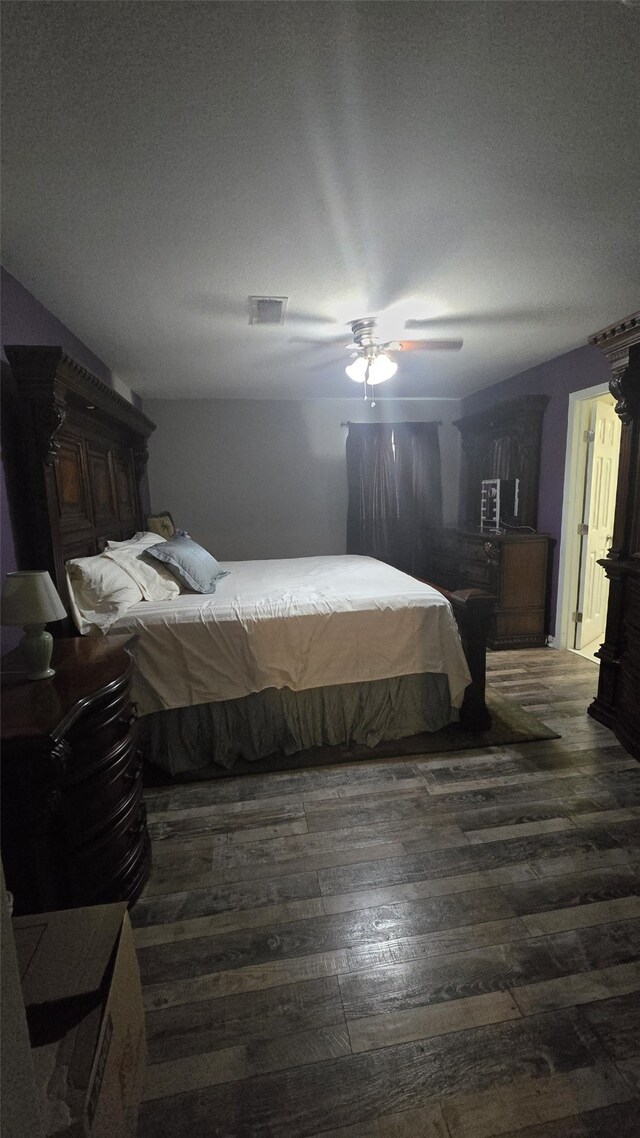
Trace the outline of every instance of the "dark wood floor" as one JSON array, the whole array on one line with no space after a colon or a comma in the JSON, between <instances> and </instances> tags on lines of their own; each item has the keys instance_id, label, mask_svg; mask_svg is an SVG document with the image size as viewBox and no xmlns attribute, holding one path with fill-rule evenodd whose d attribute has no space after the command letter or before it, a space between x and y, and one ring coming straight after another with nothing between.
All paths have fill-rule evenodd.
<instances>
[{"instance_id":1,"label":"dark wood floor","mask_svg":"<svg viewBox=\"0 0 640 1138\"><path fill-rule=\"evenodd\" d=\"M573 654L546 650L491 654L489 680L561 733L561 739L516 746L361 763L148 791L155 868L147 890L133 911L147 1013L148 1082L139 1125L139 1138L305 1138L516 1138L639 1138L640 1128L640 767L585 711L596 688L597 666Z\"/></svg>"}]
</instances>

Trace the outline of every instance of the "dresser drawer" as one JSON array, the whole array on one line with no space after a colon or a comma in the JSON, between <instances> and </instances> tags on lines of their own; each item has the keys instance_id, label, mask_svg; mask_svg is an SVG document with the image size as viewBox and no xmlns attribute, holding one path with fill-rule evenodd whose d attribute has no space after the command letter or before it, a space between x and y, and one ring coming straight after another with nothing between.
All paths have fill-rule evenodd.
<instances>
[{"instance_id":1,"label":"dresser drawer","mask_svg":"<svg viewBox=\"0 0 640 1138\"><path fill-rule=\"evenodd\" d=\"M120 865L116 867L112 875L101 883L97 891L88 898L87 903L94 904L106 904L118 900L123 896L127 896L131 902L135 901L142 891L150 873L151 863L151 844L148 834L145 829L141 834L137 843Z\"/></svg>"},{"instance_id":2,"label":"dresser drawer","mask_svg":"<svg viewBox=\"0 0 640 1138\"><path fill-rule=\"evenodd\" d=\"M66 733L69 739L77 733L81 733L86 725L109 714L109 709L119 701L130 699L130 667L126 673L116 681L112 682L104 689L88 700L81 714L70 727Z\"/></svg>"},{"instance_id":3,"label":"dresser drawer","mask_svg":"<svg viewBox=\"0 0 640 1138\"><path fill-rule=\"evenodd\" d=\"M492 586L494 577L494 568L485 558L483 562L471 563L467 562L462 564L460 568L460 579L464 587L475 587L490 590Z\"/></svg>"},{"instance_id":4,"label":"dresser drawer","mask_svg":"<svg viewBox=\"0 0 640 1138\"><path fill-rule=\"evenodd\" d=\"M88 883L92 883L93 894L97 893L105 883L110 881L122 865L138 847L146 828L146 808L142 800L142 786L138 785L123 808L106 831L102 831L80 846L67 849L67 865L72 882L74 894L84 898L87 894Z\"/></svg>"},{"instance_id":5,"label":"dresser drawer","mask_svg":"<svg viewBox=\"0 0 640 1138\"><path fill-rule=\"evenodd\" d=\"M127 739L106 756L99 771L89 779L84 778L66 785L59 813L60 823L64 830L66 844L68 848L84 844L92 835L110 827L136 786L140 783L142 772L142 760L134 733L133 738Z\"/></svg>"},{"instance_id":6,"label":"dresser drawer","mask_svg":"<svg viewBox=\"0 0 640 1138\"><path fill-rule=\"evenodd\" d=\"M82 756L82 764L88 774L95 765L94 759L99 762L104 752L109 750L125 736L135 722L137 715L136 706L131 702L129 690L125 690L103 707L87 712L69 732L67 737L74 753Z\"/></svg>"},{"instance_id":7,"label":"dresser drawer","mask_svg":"<svg viewBox=\"0 0 640 1138\"><path fill-rule=\"evenodd\" d=\"M92 785L107 778L112 765L119 763L124 751L133 746L137 740L138 728L137 718L133 714L126 719L126 724L120 724L117 734L110 747L104 747L99 749L95 746L91 748L88 742L75 745L66 764L64 781L65 793L70 792L75 787L82 788L85 784ZM85 793L79 788L78 793ZM86 794L93 793L87 789Z\"/></svg>"},{"instance_id":8,"label":"dresser drawer","mask_svg":"<svg viewBox=\"0 0 640 1138\"><path fill-rule=\"evenodd\" d=\"M488 539L485 537L478 541L462 538L460 544L459 555L463 561L486 563L487 559L487 555L484 547L485 543Z\"/></svg>"}]
</instances>

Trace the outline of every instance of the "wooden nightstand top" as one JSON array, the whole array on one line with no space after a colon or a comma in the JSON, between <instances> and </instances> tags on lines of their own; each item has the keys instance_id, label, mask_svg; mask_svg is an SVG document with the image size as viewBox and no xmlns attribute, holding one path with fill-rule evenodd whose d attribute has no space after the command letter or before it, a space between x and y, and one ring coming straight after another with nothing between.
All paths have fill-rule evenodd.
<instances>
[{"instance_id":1,"label":"wooden nightstand top","mask_svg":"<svg viewBox=\"0 0 640 1138\"><path fill-rule=\"evenodd\" d=\"M55 738L63 734L91 700L120 681L132 666L131 656L124 649L136 639L130 635L116 635L109 637L80 637L55 640L51 665L57 670L55 676L47 680L28 681L20 648L15 649L1 659L2 688L1 735L3 741L43 737Z\"/></svg>"}]
</instances>

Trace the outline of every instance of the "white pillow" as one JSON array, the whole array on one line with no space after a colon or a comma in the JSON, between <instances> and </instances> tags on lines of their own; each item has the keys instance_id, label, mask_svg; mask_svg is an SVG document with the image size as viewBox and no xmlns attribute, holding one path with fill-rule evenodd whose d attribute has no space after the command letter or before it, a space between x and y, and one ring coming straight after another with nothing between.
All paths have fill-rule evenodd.
<instances>
[{"instance_id":1,"label":"white pillow","mask_svg":"<svg viewBox=\"0 0 640 1138\"><path fill-rule=\"evenodd\" d=\"M150 563L142 559L142 555L146 546L142 547L138 544L114 549L109 548L102 556L106 560L112 561L127 573L140 589L143 599L151 601L174 599L180 595L180 586L173 574L163 565Z\"/></svg>"},{"instance_id":2,"label":"white pillow","mask_svg":"<svg viewBox=\"0 0 640 1138\"><path fill-rule=\"evenodd\" d=\"M143 531L135 533L131 538L122 541L107 541L105 552L130 547L134 547L139 549L165 541L166 539L155 533L148 531Z\"/></svg>"},{"instance_id":3,"label":"white pillow","mask_svg":"<svg viewBox=\"0 0 640 1138\"><path fill-rule=\"evenodd\" d=\"M116 620L133 605L143 600L142 590L126 570L107 557L99 555L92 557L73 559L65 563L72 605L72 614L80 634L100 632L105 634Z\"/></svg>"}]
</instances>

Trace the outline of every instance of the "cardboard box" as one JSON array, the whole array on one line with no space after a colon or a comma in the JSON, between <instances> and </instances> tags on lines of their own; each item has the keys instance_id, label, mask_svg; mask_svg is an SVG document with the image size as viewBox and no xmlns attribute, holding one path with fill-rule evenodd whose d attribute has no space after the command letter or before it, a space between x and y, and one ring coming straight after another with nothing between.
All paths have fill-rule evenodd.
<instances>
[{"instance_id":1,"label":"cardboard box","mask_svg":"<svg viewBox=\"0 0 640 1138\"><path fill-rule=\"evenodd\" d=\"M46 1134L67 1138L130 1138L135 1135L138 1109L143 1090L146 1056L143 1007L138 964L125 903L14 918L13 924L24 1000L37 1079L42 1089Z\"/></svg>"}]
</instances>

